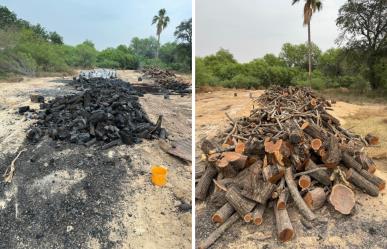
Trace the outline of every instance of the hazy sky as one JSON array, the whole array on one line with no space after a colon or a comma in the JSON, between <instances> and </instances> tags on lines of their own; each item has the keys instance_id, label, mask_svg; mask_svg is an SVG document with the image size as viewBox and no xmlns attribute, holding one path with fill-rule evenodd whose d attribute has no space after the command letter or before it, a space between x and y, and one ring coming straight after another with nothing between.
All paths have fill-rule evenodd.
<instances>
[{"instance_id":1,"label":"hazy sky","mask_svg":"<svg viewBox=\"0 0 387 249\"><path fill-rule=\"evenodd\" d=\"M120 44L128 44L133 37L148 37L155 34L156 27L150 25L153 17L161 8L165 8L171 21L161 36L161 42L174 41L173 34L176 26L182 21L192 17L192 4L191 0L89 0L62 0L58 1L50 0L0 0L0 5L4 5L16 13L18 17L26 20L34 24L39 23L50 31L56 31L64 37L64 42L72 45L78 44L87 39L93 40L98 50L111 46L115 47Z\"/></svg>"},{"instance_id":2,"label":"hazy sky","mask_svg":"<svg viewBox=\"0 0 387 249\"><path fill-rule=\"evenodd\" d=\"M307 40L307 29L302 26L302 14L304 1L292 6L290 0L273 0L269 1L257 0L196 0L196 55L201 56L211 54L215 52L220 48L224 48L230 50L238 61L245 62L260 57L268 53L278 54L283 43L288 42L296 44L302 43ZM312 17L311 30L312 40L323 50L329 49L335 45L334 42L338 35L338 31L335 24L335 20L338 14L338 10L345 0L323 0L323 10Z\"/></svg>"}]
</instances>

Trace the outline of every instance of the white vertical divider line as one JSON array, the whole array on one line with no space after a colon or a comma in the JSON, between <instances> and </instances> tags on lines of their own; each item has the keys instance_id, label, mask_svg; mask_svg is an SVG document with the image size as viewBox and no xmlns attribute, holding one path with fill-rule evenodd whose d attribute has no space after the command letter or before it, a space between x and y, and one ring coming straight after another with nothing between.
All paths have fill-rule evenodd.
<instances>
[{"instance_id":1,"label":"white vertical divider line","mask_svg":"<svg viewBox=\"0 0 387 249\"><path fill-rule=\"evenodd\" d=\"M192 128L192 165L191 169L192 185L191 190L192 188L192 237L191 235L192 243L192 249L195 249L195 240L196 242L195 233L196 221L195 188L195 171L196 173L195 167L196 163L195 144L195 129L196 125L195 118L195 99L196 95L195 72L195 47L196 27L195 23L196 19L195 10L195 0L192 0L192 62L191 60L192 66L191 76L192 84L192 116L191 120Z\"/></svg>"}]
</instances>

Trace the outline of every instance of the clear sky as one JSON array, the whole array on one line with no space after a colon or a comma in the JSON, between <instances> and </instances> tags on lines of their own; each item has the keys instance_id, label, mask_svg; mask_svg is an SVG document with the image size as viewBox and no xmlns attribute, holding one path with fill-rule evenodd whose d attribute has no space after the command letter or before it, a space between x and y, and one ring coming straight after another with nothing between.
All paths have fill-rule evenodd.
<instances>
[{"instance_id":1,"label":"clear sky","mask_svg":"<svg viewBox=\"0 0 387 249\"><path fill-rule=\"evenodd\" d=\"M49 31L56 31L64 37L65 43L73 45L78 44L87 39L93 40L98 50L108 47L114 47L120 44L129 44L131 39L136 36L143 38L155 35L156 27L151 25L152 17L156 15L159 9L165 8L171 20L168 27L164 31L161 36L161 43L174 40L173 34L176 26L182 21L192 17L192 0L86 0L0 0L0 5L4 5L16 13L18 17L26 20L34 24L39 23Z\"/></svg>"},{"instance_id":2,"label":"clear sky","mask_svg":"<svg viewBox=\"0 0 387 249\"><path fill-rule=\"evenodd\" d=\"M307 39L307 28L302 26L303 10L304 0L292 6L290 0L196 0L196 55L201 56L214 53L220 48L228 49L232 52L237 60L244 62L260 57L268 53L278 54L283 43L288 42L295 44L304 43ZM323 4L323 8L321 12L315 14L312 19L311 28L312 41L316 43L324 51L334 46L334 42L338 35L338 31L335 24L335 20L338 14L338 10L346 0L322 0Z\"/></svg>"}]
</instances>

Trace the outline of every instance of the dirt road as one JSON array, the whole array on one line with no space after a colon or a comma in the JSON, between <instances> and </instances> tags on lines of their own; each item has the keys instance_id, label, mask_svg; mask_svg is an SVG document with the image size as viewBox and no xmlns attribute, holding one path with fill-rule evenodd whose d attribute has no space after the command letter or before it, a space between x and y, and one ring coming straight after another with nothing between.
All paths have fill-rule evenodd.
<instances>
[{"instance_id":1,"label":"dirt road","mask_svg":"<svg viewBox=\"0 0 387 249\"><path fill-rule=\"evenodd\" d=\"M183 203L191 204L191 164L166 154L159 148L158 141L144 141L133 146L121 145L105 151L45 139L35 145L29 145L24 142L26 128L33 122L16 113L18 106L25 105L38 108L29 101L29 93L39 93L49 98L73 92L72 88L63 83L63 78L52 77L27 79L17 83L0 83L0 173L2 174L22 147L27 149L17 161L15 176L11 184L6 184L0 179L0 248L152 248L191 248L191 210L178 207ZM158 115L163 114L163 125L169 133L171 141L191 137L191 96L172 96L166 100L162 95L146 94L139 101L152 121L156 122ZM168 183L164 188L154 187L150 181L150 169L152 165L163 165L169 168ZM140 74L133 71L118 72L122 78L136 82Z\"/></svg>"},{"instance_id":2,"label":"dirt road","mask_svg":"<svg viewBox=\"0 0 387 249\"><path fill-rule=\"evenodd\" d=\"M357 192L357 203L355 213L345 216L335 212L329 204L318 211L317 215L329 218L328 222L312 229L305 228L300 221L300 216L293 204L290 205L288 212L296 234L292 241L284 244L277 241L273 214L272 210L265 212L263 224L259 228L255 225L238 223L222 236L212 248L306 248L387 248L387 211L385 207L387 203L386 189L376 198ZM264 92L263 91L233 90L222 90L205 93L196 94L196 157L198 161L200 154L199 145L203 138L207 137L211 138L218 132L225 128L227 124L226 112L233 118L248 115L254 104L249 97L250 91L255 98ZM368 153L375 159L378 169L375 174L387 180L387 106L381 105L356 105L338 101L334 106L333 114L340 119L344 127L349 128L356 133L364 135L370 132L380 135L381 146L367 149ZM196 244L216 228L211 221L211 216L216 210L207 207L205 203L196 203ZM233 97L236 91L237 96Z\"/></svg>"}]
</instances>

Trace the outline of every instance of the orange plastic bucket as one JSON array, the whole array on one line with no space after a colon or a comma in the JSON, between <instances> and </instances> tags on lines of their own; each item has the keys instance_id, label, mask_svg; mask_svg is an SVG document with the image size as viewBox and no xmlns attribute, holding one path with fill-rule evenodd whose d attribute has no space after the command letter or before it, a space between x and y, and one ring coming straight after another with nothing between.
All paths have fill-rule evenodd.
<instances>
[{"instance_id":1,"label":"orange plastic bucket","mask_svg":"<svg viewBox=\"0 0 387 249\"><path fill-rule=\"evenodd\" d=\"M157 186L163 186L166 184L167 180L167 176L168 170L166 167L160 166L153 166L151 169L151 175L152 173L151 179L153 184Z\"/></svg>"}]
</instances>

